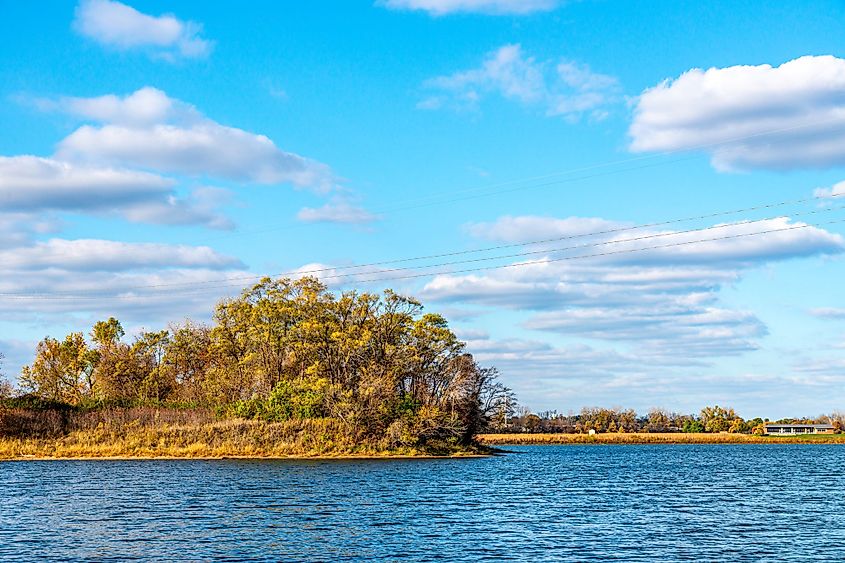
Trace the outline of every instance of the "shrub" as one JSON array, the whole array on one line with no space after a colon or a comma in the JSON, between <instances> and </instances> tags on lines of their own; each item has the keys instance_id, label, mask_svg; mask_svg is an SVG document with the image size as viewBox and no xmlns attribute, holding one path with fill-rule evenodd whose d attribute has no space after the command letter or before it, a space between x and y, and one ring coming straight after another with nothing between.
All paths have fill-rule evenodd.
<instances>
[{"instance_id":1,"label":"shrub","mask_svg":"<svg viewBox=\"0 0 845 563\"><path fill-rule=\"evenodd\" d=\"M700 433L704 432L704 425L700 421L696 420L691 420L689 419L684 422L682 429L683 433Z\"/></svg>"}]
</instances>

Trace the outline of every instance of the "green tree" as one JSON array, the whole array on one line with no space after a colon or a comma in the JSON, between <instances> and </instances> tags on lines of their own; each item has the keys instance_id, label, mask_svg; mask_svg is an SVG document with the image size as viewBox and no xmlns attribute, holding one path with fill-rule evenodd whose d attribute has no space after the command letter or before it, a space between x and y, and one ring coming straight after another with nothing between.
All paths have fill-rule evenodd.
<instances>
[{"instance_id":1,"label":"green tree","mask_svg":"<svg viewBox=\"0 0 845 563\"><path fill-rule=\"evenodd\" d=\"M683 433L701 433L705 431L705 427L700 421L693 418L689 418L684 421L682 428Z\"/></svg>"}]
</instances>

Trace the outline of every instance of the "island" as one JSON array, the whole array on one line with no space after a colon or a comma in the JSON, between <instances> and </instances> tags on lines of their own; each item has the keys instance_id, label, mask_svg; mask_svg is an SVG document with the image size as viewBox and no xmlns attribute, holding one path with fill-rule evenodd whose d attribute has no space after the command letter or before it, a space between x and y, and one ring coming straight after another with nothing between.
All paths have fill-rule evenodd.
<instances>
[{"instance_id":1,"label":"island","mask_svg":"<svg viewBox=\"0 0 845 563\"><path fill-rule=\"evenodd\" d=\"M499 381L497 369L478 365L441 315L425 313L419 301L388 290L381 294L352 291L335 294L314 277L266 279L217 305L211 325L185 321L158 331L142 330L132 343L124 343L125 330L115 317L95 323L88 336L78 331L59 339L47 337L38 344L33 362L22 369L19 393L0 402L0 458L95 458L361 456L460 456L485 454L490 450L475 439L479 430L512 399L510 390Z\"/></svg>"}]
</instances>

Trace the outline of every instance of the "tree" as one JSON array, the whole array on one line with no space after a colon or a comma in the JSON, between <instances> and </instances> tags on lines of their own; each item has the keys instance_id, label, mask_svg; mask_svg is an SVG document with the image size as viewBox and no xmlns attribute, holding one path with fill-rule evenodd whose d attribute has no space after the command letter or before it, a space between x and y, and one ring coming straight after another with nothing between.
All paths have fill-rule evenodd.
<instances>
[{"instance_id":1,"label":"tree","mask_svg":"<svg viewBox=\"0 0 845 563\"><path fill-rule=\"evenodd\" d=\"M173 382L177 396L181 400L198 403L209 402L214 396L208 392L208 375L211 369L210 336L210 329L206 326L187 321L182 325L171 325L169 329L170 337L167 342L160 368L165 374L166 379Z\"/></svg>"},{"instance_id":2,"label":"tree","mask_svg":"<svg viewBox=\"0 0 845 563\"><path fill-rule=\"evenodd\" d=\"M138 365L141 380L138 385L137 398L143 401L151 401L160 402L169 399L174 392L176 387L175 376L171 371L165 368L163 360L170 341L169 331L164 330L157 332L144 332L136 340L129 351Z\"/></svg>"},{"instance_id":3,"label":"tree","mask_svg":"<svg viewBox=\"0 0 845 563\"><path fill-rule=\"evenodd\" d=\"M845 412L835 411L829 415L830 423L834 428L834 433L842 433L845 429Z\"/></svg>"},{"instance_id":4,"label":"tree","mask_svg":"<svg viewBox=\"0 0 845 563\"><path fill-rule=\"evenodd\" d=\"M693 418L689 418L684 421L682 428L683 433L701 433L705 431L705 427L700 421Z\"/></svg>"},{"instance_id":5,"label":"tree","mask_svg":"<svg viewBox=\"0 0 845 563\"><path fill-rule=\"evenodd\" d=\"M93 394L99 399L126 402L158 403L175 400L189 400L239 416L278 420L331 417L344 422L356 436L381 437L411 446L433 442L466 443L495 416L509 416L516 404L512 391L499 382L497 370L479 366L440 314L424 313L420 302L387 289L382 295L351 291L336 295L317 279L264 279L235 297L217 305L212 327L187 323L164 330L141 332L130 345L121 340L126 335L120 322L112 317L92 327L90 349L80 333L69 334L67 344L45 338L31 368L27 368L25 381L45 395L74 402ZM634 413L618 413L620 424L631 424Z\"/></svg>"},{"instance_id":6,"label":"tree","mask_svg":"<svg viewBox=\"0 0 845 563\"><path fill-rule=\"evenodd\" d=\"M731 408L722 408L717 405L713 407L705 407L701 412L700 418L706 432L738 432L744 429L742 425L744 421L736 415L735 411Z\"/></svg>"},{"instance_id":7,"label":"tree","mask_svg":"<svg viewBox=\"0 0 845 563\"><path fill-rule=\"evenodd\" d=\"M46 399L74 404L91 397L94 391L94 379L93 374L96 363L96 356L88 347L81 333L70 333L63 342L47 337L38 343L36 350L36 356L31 366L23 366L21 374L21 383L22 387Z\"/></svg>"},{"instance_id":8,"label":"tree","mask_svg":"<svg viewBox=\"0 0 845 563\"><path fill-rule=\"evenodd\" d=\"M12 396L14 392L13 386L6 380L3 377L2 371L0 371L0 399L8 398ZM0 353L0 367L2 367L2 362L5 357L1 351Z\"/></svg>"},{"instance_id":9,"label":"tree","mask_svg":"<svg viewBox=\"0 0 845 563\"><path fill-rule=\"evenodd\" d=\"M649 412L648 417L648 421L646 425L646 430L649 432L667 432L671 424L669 413L663 409L653 408Z\"/></svg>"}]
</instances>

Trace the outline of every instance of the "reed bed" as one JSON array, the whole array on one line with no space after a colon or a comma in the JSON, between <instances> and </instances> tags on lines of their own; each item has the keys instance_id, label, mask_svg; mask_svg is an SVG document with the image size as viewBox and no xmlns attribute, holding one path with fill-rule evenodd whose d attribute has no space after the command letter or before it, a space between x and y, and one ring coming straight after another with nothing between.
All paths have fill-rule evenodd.
<instances>
[{"instance_id":1,"label":"reed bed","mask_svg":"<svg viewBox=\"0 0 845 563\"><path fill-rule=\"evenodd\" d=\"M766 436L742 434L717 433L602 433L593 435L585 434L541 433L524 433L520 434L483 434L478 436L478 440L484 445L535 445L576 444L705 444L790 443L845 443L845 434L821 434L801 436Z\"/></svg>"},{"instance_id":2,"label":"reed bed","mask_svg":"<svg viewBox=\"0 0 845 563\"><path fill-rule=\"evenodd\" d=\"M126 417L121 416L116 418L93 416L74 421L75 428L66 433L46 436L0 436L0 459L65 458L211 458L360 457L443 455L457 455L477 453L472 451L435 452L406 447L388 447L385 443L366 439L353 428L336 419L309 419L274 423L255 420L233 419L197 423L190 419L183 424L155 420L133 419L128 412ZM186 419L196 418L203 419L204 415L184 414Z\"/></svg>"}]
</instances>

